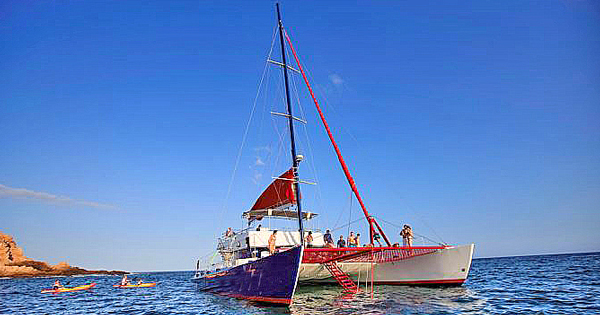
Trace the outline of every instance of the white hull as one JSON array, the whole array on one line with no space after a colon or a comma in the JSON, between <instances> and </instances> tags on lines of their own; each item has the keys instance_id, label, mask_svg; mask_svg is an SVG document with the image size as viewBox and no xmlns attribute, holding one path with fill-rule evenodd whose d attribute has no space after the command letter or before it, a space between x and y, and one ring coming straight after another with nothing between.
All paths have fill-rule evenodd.
<instances>
[{"instance_id":1,"label":"white hull","mask_svg":"<svg viewBox=\"0 0 600 315\"><path fill-rule=\"evenodd\" d=\"M441 249L429 254L398 261L381 263L355 262L337 262L338 266L345 272L351 276L353 280L362 283L366 281L371 282L371 276L375 284L401 285L406 284L449 284L460 285L465 281L470 270L474 248L474 244L469 244ZM299 281L307 283L317 283L328 282L335 283L336 281L322 264L314 263L301 263Z\"/></svg>"}]
</instances>

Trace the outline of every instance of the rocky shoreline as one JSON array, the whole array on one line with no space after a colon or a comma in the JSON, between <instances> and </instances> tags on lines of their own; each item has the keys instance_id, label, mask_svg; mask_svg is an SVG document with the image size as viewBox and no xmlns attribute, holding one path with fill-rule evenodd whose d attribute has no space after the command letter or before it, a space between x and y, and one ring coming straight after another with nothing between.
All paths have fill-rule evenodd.
<instances>
[{"instance_id":1,"label":"rocky shoreline","mask_svg":"<svg viewBox=\"0 0 600 315\"><path fill-rule=\"evenodd\" d=\"M122 275L129 272L113 270L112 271L104 270L87 270L82 268L71 266L67 262L62 262L56 265L50 265L44 262L31 259L24 255L22 248L18 247L13 238L9 235L0 232L0 277L21 278L57 276L90 275Z\"/></svg>"}]
</instances>

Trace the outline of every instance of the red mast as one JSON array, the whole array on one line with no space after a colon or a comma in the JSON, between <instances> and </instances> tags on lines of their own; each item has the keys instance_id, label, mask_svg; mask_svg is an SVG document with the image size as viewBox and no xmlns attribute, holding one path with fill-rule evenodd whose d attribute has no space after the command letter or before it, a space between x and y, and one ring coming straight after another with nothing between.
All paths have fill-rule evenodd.
<instances>
[{"instance_id":1,"label":"red mast","mask_svg":"<svg viewBox=\"0 0 600 315\"><path fill-rule=\"evenodd\" d=\"M374 225L376 226L388 246L392 246L387 237L377 222L376 222L374 217L370 216L362 200L356 187L355 182L351 175L349 170L341 154L341 152L335 141L322 111L301 65L298 57L286 31L285 33L286 40L289 44L294 57L312 98L329 137L331 141L338 158L349 184L357 199L369 224L370 230L370 243L374 245Z\"/></svg>"}]
</instances>

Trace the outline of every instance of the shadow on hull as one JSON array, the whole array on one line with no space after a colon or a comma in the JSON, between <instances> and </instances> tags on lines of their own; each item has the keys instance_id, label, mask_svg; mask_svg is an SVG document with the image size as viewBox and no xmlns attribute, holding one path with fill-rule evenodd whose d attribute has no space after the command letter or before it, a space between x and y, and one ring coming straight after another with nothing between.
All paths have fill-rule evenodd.
<instances>
[{"instance_id":1,"label":"shadow on hull","mask_svg":"<svg viewBox=\"0 0 600 315\"><path fill-rule=\"evenodd\" d=\"M257 260L239 266L207 273L201 276L193 278L192 281L197 284L199 290L230 297L249 300L263 304L268 304L291 305L298 278L298 271L303 251L303 246L298 246L288 250Z\"/></svg>"}]
</instances>

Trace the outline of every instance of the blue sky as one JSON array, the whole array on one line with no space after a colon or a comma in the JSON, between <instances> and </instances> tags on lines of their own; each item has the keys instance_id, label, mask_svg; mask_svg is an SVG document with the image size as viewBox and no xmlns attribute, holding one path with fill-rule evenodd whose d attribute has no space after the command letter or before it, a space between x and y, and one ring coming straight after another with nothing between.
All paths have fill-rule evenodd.
<instances>
[{"instance_id":1,"label":"blue sky","mask_svg":"<svg viewBox=\"0 0 600 315\"><path fill-rule=\"evenodd\" d=\"M214 249L214 236L230 226L240 227L240 213L250 207L269 179L285 170L287 152L279 153L268 111L282 106L260 97L228 199L227 191L241 141L254 101L275 26L274 2L120 1L4 1L0 6L0 100L0 231L13 235L29 257L56 263L64 260L81 267L135 270L167 270L192 269L196 258ZM397 224L411 223L417 233L453 244L476 243L476 257L600 250L600 21L600 5L590 1L494 1L374 2L282 2L284 23L298 51L369 210L382 219ZM306 208L322 214L316 223L324 228L338 227L361 216L355 200L350 203L349 189L304 87L299 86L300 100L308 125L299 128L300 152L307 156L300 175L318 182L318 187L302 186ZM398 241L398 229L382 221L386 233ZM363 222L350 228L366 234Z\"/></svg>"}]
</instances>

